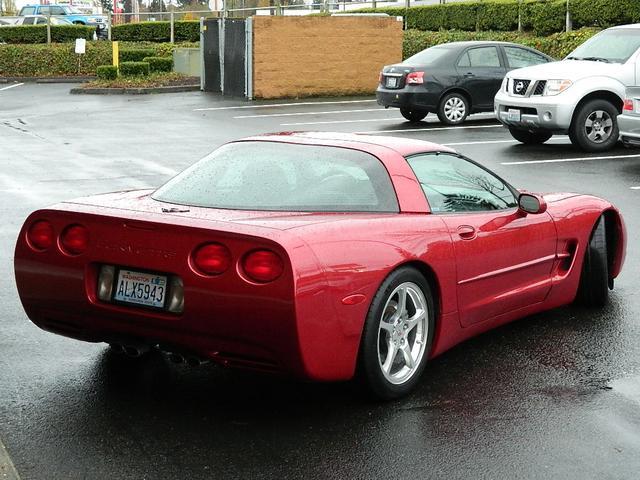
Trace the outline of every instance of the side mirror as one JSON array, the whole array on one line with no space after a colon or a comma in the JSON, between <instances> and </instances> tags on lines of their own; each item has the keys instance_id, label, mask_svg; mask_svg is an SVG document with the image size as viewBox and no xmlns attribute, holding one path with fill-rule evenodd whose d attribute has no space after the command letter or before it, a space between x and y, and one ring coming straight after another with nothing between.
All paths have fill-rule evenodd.
<instances>
[{"instance_id":1,"label":"side mirror","mask_svg":"<svg viewBox=\"0 0 640 480\"><path fill-rule=\"evenodd\" d=\"M518 204L520 211L529 214L539 214L543 213L547 210L547 206L546 202L542 196L537 195L529 193L521 193L518 199Z\"/></svg>"}]
</instances>

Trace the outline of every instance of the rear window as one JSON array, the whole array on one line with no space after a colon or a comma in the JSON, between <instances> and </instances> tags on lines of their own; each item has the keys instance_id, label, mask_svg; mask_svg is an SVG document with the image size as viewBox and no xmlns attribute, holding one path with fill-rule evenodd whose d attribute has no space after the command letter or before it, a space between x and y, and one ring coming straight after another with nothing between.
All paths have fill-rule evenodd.
<instances>
[{"instance_id":1,"label":"rear window","mask_svg":"<svg viewBox=\"0 0 640 480\"><path fill-rule=\"evenodd\" d=\"M336 147L301 145L272 142L239 142L225 145L180 174L154 192L152 198L165 202L184 205L229 209L277 211L343 212L398 212L398 205L394 190L386 169L376 157L363 152Z\"/></svg>"},{"instance_id":2,"label":"rear window","mask_svg":"<svg viewBox=\"0 0 640 480\"><path fill-rule=\"evenodd\" d=\"M439 46L435 46L422 51L410 57L402 62L403 65L414 66L425 66L431 64L433 64L445 56L451 51L451 47Z\"/></svg>"}]
</instances>

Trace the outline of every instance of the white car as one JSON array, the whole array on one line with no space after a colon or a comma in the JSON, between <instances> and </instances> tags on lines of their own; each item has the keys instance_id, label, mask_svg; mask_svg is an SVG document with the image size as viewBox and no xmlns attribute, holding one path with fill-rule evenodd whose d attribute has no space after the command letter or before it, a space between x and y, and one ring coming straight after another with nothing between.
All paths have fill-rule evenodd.
<instances>
[{"instance_id":1,"label":"white car","mask_svg":"<svg viewBox=\"0 0 640 480\"><path fill-rule=\"evenodd\" d=\"M640 23L610 28L601 32L585 42L563 60L520 69L509 72L494 100L494 110L499 121L507 126L515 139L526 144L544 143L554 134L568 134L573 144L586 151L593 152L608 150L615 145L619 137L617 117L622 111L626 88L640 84Z\"/></svg>"}]
</instances>

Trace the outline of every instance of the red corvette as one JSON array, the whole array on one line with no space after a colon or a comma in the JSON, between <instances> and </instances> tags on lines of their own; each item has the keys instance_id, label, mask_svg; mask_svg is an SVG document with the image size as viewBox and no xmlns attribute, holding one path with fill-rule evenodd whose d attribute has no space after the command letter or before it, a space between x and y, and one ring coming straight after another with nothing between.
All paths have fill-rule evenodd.
<instances>
[{"instance_id":1,"label":"red corvette","mask_svg":"<svg viewBox=\"0 0 640 480\"><path fill-rule=\"evenodd\" d=\"M626 235L623 219L614 205L597 197L567 193L539 195L518 191L490 171L447 148L430 143L397 138L333 134L294 133L254 137L226 144L155 191L131 191L93 196L59 204L30 214L19 235L15 253L15 277L24 309L34 323L45 330L85 341L104 342L135 356L156 346L179 359L209 359L224 365L290 374L310 380L335 381L358 377L378 397L391 398L406 394L417 382L428 360L470 337L523 316L580 300L587 305L602 306L624 262Z\"/></svg>"}]
</instances>

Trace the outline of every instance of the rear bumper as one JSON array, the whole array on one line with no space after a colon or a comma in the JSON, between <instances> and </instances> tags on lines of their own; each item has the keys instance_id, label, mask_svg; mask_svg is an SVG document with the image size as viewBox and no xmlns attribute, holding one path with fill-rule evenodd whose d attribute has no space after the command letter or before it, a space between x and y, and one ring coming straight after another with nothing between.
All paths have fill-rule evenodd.
<instances>
[{"instance_id":1,"label":"rear bumper","mask_svg":"<svg viewBox=\"0 0 640 480\"><path fill-rule=\"evenodd\" d=\"M630 115L622 114L617 117L618 126L619 126L621 140L628 145L640 146L640 116L636 115Z\"/></svg>"},{"instance_id":2,"label":"rear bumper","mask_svg":"<svg viewBox=\"0 0 640 480\"><path fill-rule=\"evenodd\" d=\"M408 87L395 90L379 87L376 92L376 99L378 104L385 107L405 108L422 109L431 112L435 112L437 108L438 96L436 94L418 90L414 91L407 91Z\"/></svg>"}]
</instances>

